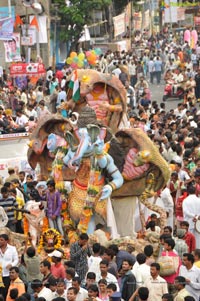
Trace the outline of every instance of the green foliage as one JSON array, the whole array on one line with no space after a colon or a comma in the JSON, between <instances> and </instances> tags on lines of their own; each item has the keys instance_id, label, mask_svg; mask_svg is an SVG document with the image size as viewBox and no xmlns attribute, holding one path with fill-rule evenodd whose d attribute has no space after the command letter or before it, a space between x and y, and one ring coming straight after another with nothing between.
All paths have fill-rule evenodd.
<instances>
[{"instance_id":1,"label":"green foliage","mask_svg":"<svg viewBox=\"0 0 200 301\"><path fill-rule=\"evenodd\" d=\"M113 0L114 9L116 14L117 15L123 12L125 7L126 7L127 3L128 5L129 0Z\"/></svg>"},{"instance_id":2,"label":"green foliage","mask_svg":"<svg viewBox=\"0 0 200 301\"><path fill-rule=\"evenodd\" d=\"M72 41L75 46L79 38L80 38L83 27L85 24L90 25L92 22L92 14L95 9L103 9L109 6L111 0L70 0L70 6L66 6L65 0L54 0L52 4L58 4L58 15L60 18L60 26L61 30L60 33L60 37L61 41ZM52 5L52 16L55 16L55 11Z\"/></svg>"}]
</instances>

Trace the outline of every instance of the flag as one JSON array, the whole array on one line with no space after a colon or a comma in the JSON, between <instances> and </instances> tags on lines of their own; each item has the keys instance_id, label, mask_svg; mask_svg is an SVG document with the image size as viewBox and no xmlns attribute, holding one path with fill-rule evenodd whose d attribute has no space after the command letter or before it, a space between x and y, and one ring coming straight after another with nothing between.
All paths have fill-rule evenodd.
<instances>
[{"instance_id":1,"label":"flag","mask_svg":"<svg viewBox=\"0 0 200 301\"><path fill-rule=\"evenodd\" d=\"M80 89L78 77L77 71L76 69L73 73L72 77L69 84L69 89L70 87L73 91L72 95L72 99L76 102L80 99Z\"/></svg>"},{"instance_id":2,"label":"flag","mask_svg":"<svg viewBox=\"0 0 200 301\"><path fill-rule=\"evenodd\" d=\"M35 26L39 32L39 25L36 17L35 15L30 24L30 26Z\"/></svg>"},{"instance_id":3,"label":"flag","mask_svg":"<svg viewBox=\"0 0 200 301\"><path fill-rule=\"evenodd\" d=\"M14 25L15 29L18 25L23 25L23 22L19 15L16 15L16 17Z\"/></svg>"}]
</instances>

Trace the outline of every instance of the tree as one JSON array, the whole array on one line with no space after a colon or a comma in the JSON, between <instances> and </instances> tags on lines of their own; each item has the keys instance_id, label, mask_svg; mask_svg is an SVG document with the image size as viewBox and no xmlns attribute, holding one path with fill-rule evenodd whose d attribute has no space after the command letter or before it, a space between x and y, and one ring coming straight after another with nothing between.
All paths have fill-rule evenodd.
<instances>
[{"instance_id":1,"label":"tree","mask_svg":"<svg viewBox=\"0 0 200 301\"><path fill-rule=\"evenodd\" d=\"M92 14L95 9L104 9L109 6L112 0L73 0L69 1L63 0L54 0L53 3L58 5L58 15L60 18L61 31L60 32L60 40L64 42L65 41L71 41L72 44L71 49L77 50L78 41L81 36L83 29L85 24L90 25L92 22Z\"/></svg>"}]
</instances>

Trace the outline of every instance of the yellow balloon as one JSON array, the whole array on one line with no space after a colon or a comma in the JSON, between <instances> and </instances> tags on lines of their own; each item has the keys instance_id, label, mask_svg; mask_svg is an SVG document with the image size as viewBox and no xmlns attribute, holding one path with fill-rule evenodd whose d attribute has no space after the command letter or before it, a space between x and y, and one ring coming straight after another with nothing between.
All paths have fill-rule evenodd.
<instances>
[{"instance_id":1,"label":"yellow balloon","mask_svg":"<svg viewBox=\"0 0 200 301\"><path fill-rule=\"evenodd\" d=\"M71 64L72 62L72 58L70 57L68 57L66 61L67 64Z\"/></svg>"},{"instance_id":2,"label":"yellow balloon","mask_svg":"<svg viewBox=\"0 0 200 301\"><path fill-rule=\"evenodd\" d=\"M77 53L75 52L71 52L70 55L71 58L73 58L77 56Z\"/></svg>"},{"instance_id":3,"label":"yellow balloon","mask_svg":"<svg viewBox=\"0 0 200 301\"><path fill-rule=\"evenodd\" d=\"M85 54L83 53L79 53L78 57L80 60L84 60L85 56Z\"/></svg>"}]
</instances>

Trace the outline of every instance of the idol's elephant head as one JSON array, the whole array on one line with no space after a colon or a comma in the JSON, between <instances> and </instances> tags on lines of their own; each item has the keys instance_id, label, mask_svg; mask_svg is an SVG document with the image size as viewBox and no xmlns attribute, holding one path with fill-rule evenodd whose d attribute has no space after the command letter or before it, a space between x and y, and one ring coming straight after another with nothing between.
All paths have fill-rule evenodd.
<instances>
[{"instance_id":1,"label":"idol's elephant head","mask_svg":"<svg viewBox=\"0 0 200 301\"><path fill-rule=\"evenodd\" d=\"M75 168L75 165L79 163L82 158L87 157L88 157L97 153L97 152L101 153L103 151L104 143L104 139L106 135L106 128L102 128L96 125L90 124L89 124L84 128L76 129L75 133L79 141L79 144L75 153L72 159L69 161L68 166L71 168Z\"/></svg>"}]
</instances>

